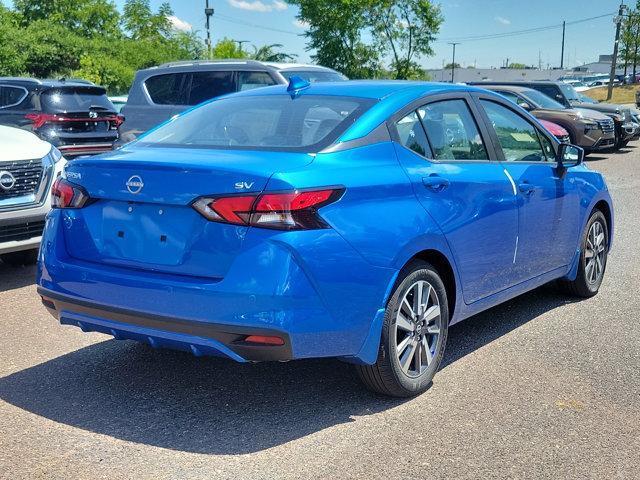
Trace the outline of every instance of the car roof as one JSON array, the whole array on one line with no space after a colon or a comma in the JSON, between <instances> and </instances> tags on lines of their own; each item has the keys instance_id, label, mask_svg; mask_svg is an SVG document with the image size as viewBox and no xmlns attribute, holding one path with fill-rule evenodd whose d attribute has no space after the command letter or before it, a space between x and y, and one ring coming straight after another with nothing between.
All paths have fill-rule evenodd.
<instances>
[{"instance_id":1,"label":"car roof","mask_svg":"<svg viewBox=\"0 0 640 480\"><path fill-rule=\"evenodd\" d=\"M495 84L491 83L491 84L487 83L488 84L477 84L475 86L489 89L494 88L499 88L503 90L519 93L525 94L529 92L537 92L533 89L528 87L509 84Z\"/></svg>"},{"instance_id":2,"label":"car roof","mask_svg":"<svg viewBox=\"0 0 640 480\"><path fill-rule=\"evenodd\" d=\"M209 69L220 70L226 70L230 67L239 68L244 67L248 69L254 70L258 69L263 70L273 70L278 71L292 69L304 69L320 71L334 72L334 70L326 67L315 65L299 63L275 62L266 62L247 59L223 59L219 60L193 60L170 62L140 70L140 72L156 72L164 70L184 69L189 71L201 69L205 67Z\"/></svg>"},{"instance_id":3,"label":"car roof","mask_svg":"<svg viewBox=\"0 0 640 480\"><path fill-rule=\"evenodd\" d=\"M89 86L93 87L97 87L93 82L80 79L61 79L57 80L53 79L39 79L27 77L0 77L0 83L18 85L25 87L39 87L46 88L82 86L85 87Z\"/></svg>"}]
</instances>

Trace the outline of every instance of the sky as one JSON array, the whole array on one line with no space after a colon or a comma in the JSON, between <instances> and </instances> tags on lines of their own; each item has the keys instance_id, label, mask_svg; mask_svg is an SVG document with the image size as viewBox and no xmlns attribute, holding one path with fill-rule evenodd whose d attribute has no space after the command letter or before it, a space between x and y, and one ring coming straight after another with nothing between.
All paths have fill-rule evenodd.
<instances>
[{"instance_id":1,"label":"sky","mask_svg":"<svg viewBox=\"0 0 640 480\"><path fill-rule=\"evenodd\" d=\"M435 56L419 60L424 68L438 68L451 61L452 48L447 42L458 41L462 43L456 47L456 62L464 66L475 65L479 68L501 67L506 61L537 65L540 58L542 66L560 66L562 21L572 22L608 14L612 15L566 26L565 66L573 66L598 60L598 54L612 54L615 29L612 16L617 10L620 0L440 0L444 21L434 47ZM310 53L305 49L304 24L296 19L297 9L280 0L209 0L215 11L211 28L213 42L226 37L257 45L282 43L284 52L298 54L298 61L310 61ZM204 37L205 31L204 0L170 0L170 4L175 13L174 24L177 28L192 29ZM494 39L468 39L473 36L504 34L532 28L553 26L557 28ZM163 0L151 0L152 7L156 10ZM125 0L115 0L121 10Z\"/></svg>"}]
</instances>

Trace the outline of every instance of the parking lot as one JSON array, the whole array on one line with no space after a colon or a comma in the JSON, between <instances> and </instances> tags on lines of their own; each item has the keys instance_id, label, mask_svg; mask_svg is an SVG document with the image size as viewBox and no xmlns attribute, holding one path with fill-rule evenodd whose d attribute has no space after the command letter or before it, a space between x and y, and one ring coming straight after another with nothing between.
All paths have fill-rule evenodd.
<instances>
[{"instance_id":1,"label":"parking lot","mask_svg":"<svg viewBox=\"0 0 640 480\"><path fill-rule=\"evenodd\" d=\"M5 478L384 478L640 478L640 258L638 252L640 201L640 147L630 147L616 154L589 156L587 165L605 173L616 205L616 235L602 292L591 300L576 301L545 287L453 327L443 365L429 392L407 402L378 397L361 388L346 364L328 360L242 365L219 359L201 359L180 352L156 351L149 347L58 325L41 305L33 283L35 269L0 266L0 477Z\"/></svg>"}]
</instances>

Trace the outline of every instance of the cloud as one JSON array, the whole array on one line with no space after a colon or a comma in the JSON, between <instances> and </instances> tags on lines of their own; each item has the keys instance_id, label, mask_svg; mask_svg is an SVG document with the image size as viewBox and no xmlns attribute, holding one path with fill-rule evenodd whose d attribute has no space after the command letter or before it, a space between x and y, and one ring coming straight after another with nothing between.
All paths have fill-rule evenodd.
<instances>
[{"instance_id":1,"label":"cloud","mask_svg":"<svg viewBox=\"0 0 640 480\"><path fill-rule=\"evenodd\" d=\"M298 28L303 29L305 30L309 28L309 23L299 19L294 19L291 24Z\"/></svg>"},{"instance_id":2,"label":"cloud","mask_svg":"<svg viewBox=\"0 0 640 480\"><path fill-rule=\"evenodd\" d=\"M270 2L266 3L260 0L228 0L229 5L236 8L249 11L260 12L282 11L287 9L288 5L284 1L280 0L274 0Z\"/></svg>"},{"instance_id":3,"label":"cloud","mask_svg":"<svg viewBox=\"0 0 640 480\"><path fill-rule=\"evenodd\" d=\"M192 25L189 23L185 21L174 15L172 15L167 17L170 22L175 30L188 32L187 31L192 31Z\"/></svg>"},{"instance_id":4,"label":"cloud","mask_svg":"<svg viewBox=\"0 0 640 480\"><path fill-rule=\"evenodd\" d=\"M510 25L511 23L512 22L508 19L500 16L498 16L494 18L495 21L504 25Z\"/></svg>"}]
</instances>

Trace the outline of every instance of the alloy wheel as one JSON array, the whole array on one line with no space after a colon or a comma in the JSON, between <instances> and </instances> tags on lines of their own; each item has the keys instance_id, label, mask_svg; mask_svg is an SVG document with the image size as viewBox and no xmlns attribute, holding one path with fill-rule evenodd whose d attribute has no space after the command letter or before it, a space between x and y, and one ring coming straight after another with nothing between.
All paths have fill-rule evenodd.
<instances>
[{"instance_id":1,"label":"alloy wheel","mask_svg":"<svg viewBox=\"0 0 640 480\"><path fill-rule=\"evenodd\" d=\"M439 300L436 291L430 283L422 279L412 284L403 296L396 316L395 329L395 349L397 358L402 371L407 375L414 378L419 376L431 365L435 356L442 325L442 320Z\"/></svg>"},{"instance_id":2,"label":"alloy wheel","mask_svg":"<svg viewBox=\"0 0 640 480\"><path fill-rule=\"evenodd\" d=\"M600 221L595 221L591 226L587 235L585 253L585 275L589 284L593 285L600 281L603 275L604 271L606 251L606 238L604 227Z\"/></svg>"}]
</instances>

